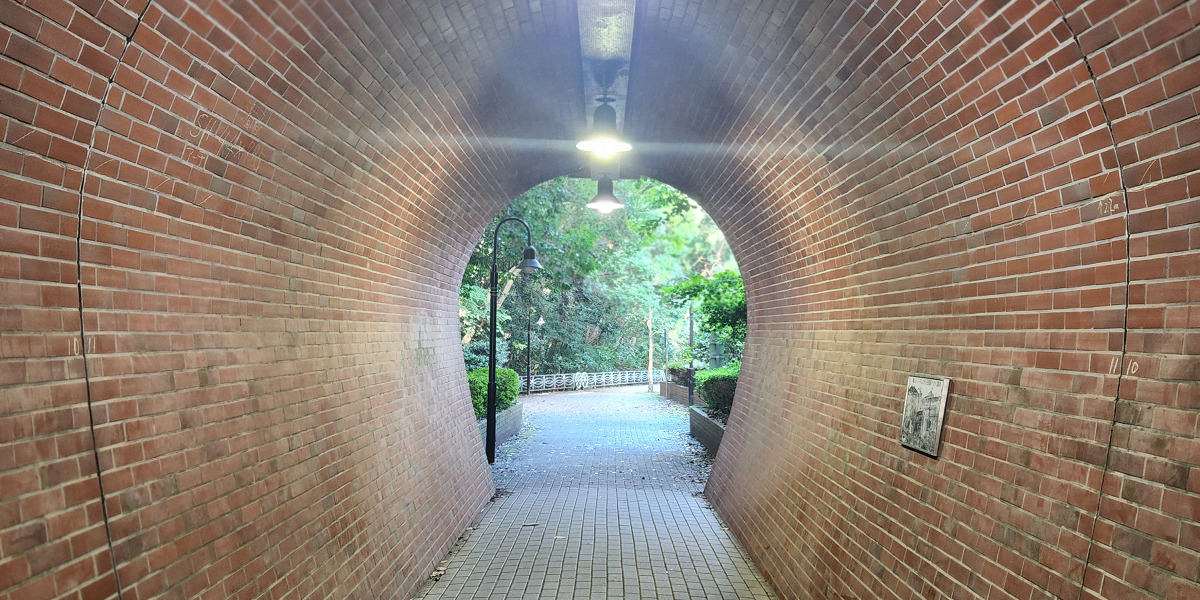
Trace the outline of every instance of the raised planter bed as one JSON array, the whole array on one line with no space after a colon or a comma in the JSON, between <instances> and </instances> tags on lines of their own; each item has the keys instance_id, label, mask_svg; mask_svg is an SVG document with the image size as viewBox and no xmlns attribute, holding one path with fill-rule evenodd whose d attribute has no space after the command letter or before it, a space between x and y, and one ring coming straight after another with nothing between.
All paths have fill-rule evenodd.
<instances>
[{"instance_id":1,"label":"raised planter bed","mask_svg":"<svg viewBox=\"0 0 1200 600\"><path fill-rule=\"evenodd\" d=\"M508 408L497 413L496 428L496 445L499 446L517 434L520 430L523 424L523 403L517 402ZM478 425L481 438L486 441L486 419L479 419Z\"/></svg>"},{"instance_id":2,"label":"raised planter bed","mask_svg":"<svg viewBox=\"0 0 1200 600\"><path fill-rule=\"evenodd\" d=\"M662 382L659 389L660 395L672 402L676 403L687 404L688 398L688 387L670 382Z\"/></svg>"},{"instance_id":3,"label":"raised planter bed","mask_svg":"<svg viewBox=\"0 0 1200 600\"><path fill-rule=\"evenodd\" d=\"M690 417L690 434L704 446L710 455L715 456L724 433L724 426L709 417L698 406L692 406L689 411Z\"/></svg>"}]
</instances>

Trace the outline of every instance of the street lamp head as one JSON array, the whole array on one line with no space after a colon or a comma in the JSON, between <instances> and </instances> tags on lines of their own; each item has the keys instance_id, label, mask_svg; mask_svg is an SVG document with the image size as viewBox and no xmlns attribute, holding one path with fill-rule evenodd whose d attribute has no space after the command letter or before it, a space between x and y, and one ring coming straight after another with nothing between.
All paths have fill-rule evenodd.
<instances>
[{"instance_id":1,"label":"street lamp head","mask_svg":"<svg viewBox=\"0 0 1200 600\"><path fill-rule=\"evenodd\" d=\"M523 273L531 273L542 268L536 257L536 249L530 245L525 248L522 260L518 263L517 268Z\"/></svg>"}]
</instances>

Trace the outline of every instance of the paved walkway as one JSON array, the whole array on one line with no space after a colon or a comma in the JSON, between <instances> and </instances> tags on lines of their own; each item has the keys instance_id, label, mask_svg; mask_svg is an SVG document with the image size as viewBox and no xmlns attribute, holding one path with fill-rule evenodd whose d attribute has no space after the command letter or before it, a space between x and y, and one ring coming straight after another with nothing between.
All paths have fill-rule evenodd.
<instances>
[{"instance_id":1,"label":"paved walkway","mask_svg":"<svg viewBox=\"0 0 1200 600\"><path fill-rule=\"evenodd\" d=\"M517 439L500 448L493 470L498 496L451 551L435 575L418 594L419 599L516 598L584 598L775 599L775 595L700 494L710 465L701 447L688 436L686 407L670 404L638 387L537 396L524 399L525 430Z\"/></svg>"}]
</instances>

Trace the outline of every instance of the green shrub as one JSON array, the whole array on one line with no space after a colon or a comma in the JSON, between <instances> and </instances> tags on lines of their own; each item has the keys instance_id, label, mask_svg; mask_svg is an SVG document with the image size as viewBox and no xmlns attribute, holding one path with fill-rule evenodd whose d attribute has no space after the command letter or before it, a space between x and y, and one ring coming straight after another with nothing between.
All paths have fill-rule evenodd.
<instances>
[{"instance_id":1,"label":"green shrub","mask_svg":"<svg viewBox=\"0 0 1200 600\"><path fill-rule=\"evenodd\" d=\"M515 370L504 368L496 368L497 392L496 407L497 413L513 405L519 392L519 378ZM467 375L474 411L477 419L486 417L488 374L488 368L469 370Z\"/></svg>"},{"instance_id":2,"label":"green shrub","mask_svg":"<svg viewBox=\"0 0 1200 600\"><path fill-rule=\"evenodd\" d=\"M730 413L740 371L740 362L734 362L724 367L699 371L695 373L696 388L701 398L710 410L726 415Z\"/></svg>"},{"instance_id":3,"label":"green shrub","mask_svg":"<svg viewBox=\"0 0 1200 600\"><path fill-rule=\"evenodd\" d=\"M691 376L687 363L672 361L667 364L666 369L667 373L676 384L684 386L688 386L691 380Z\"/></svg>"}]
</instances>

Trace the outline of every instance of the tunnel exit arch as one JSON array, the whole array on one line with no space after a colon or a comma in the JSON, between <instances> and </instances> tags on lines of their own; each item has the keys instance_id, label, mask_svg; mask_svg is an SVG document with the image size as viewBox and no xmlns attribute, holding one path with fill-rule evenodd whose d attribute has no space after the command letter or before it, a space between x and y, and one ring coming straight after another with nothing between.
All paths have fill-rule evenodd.
<instances>
[{"instance_id":1,"label":"tunnel exit arch","mask_svg":"<svg viewBox=\"0 0 1200 600\"><path fill-rule=\"evenodd\" d=\"M478 340L486 336L487 311L484 298L496 223L502 218L522 218L532 227L532 242L545 269L531 276L541 290L538 301L526 298L526 275L500 278L498 291L499 305L508 316L523 314L525 308L512 308L511 300L534 311L529 319L563 324L583 319L599 328L598 332L612 341L617 337L626 340L614 354L561 352L564 345L582 348L597 343L581 331L558 329L556 346L560 349L550 373L563 373L638 370L646 367L646 312L652 310L656 331L664 315L659 304L642 302L643 293L655 294L654 289L678 283L691 275L732 268L734 256L718 227L701 210L689 209L677 216L675 203L685 201L698 209L700 205L681 191L650 177L621 182L616 194L626 203L625 208L605 215L586 207L598 188L591 178L561 176L542 182L519 196L497 215L473 248L462 279L461 304L464 345L477 344L464 350L468 369L482 368L487 356ZM511 270L513 254L525 243L522 228L502 232L500 266ZM577 313L574 302L561 299L561 295L570 295L591 308ZM698 227L697 237L676 233L676 227ZM695 246L679 250L662 236ZM700 250L705 235L714 241L710 252ZM640 340L640 351L628 347L630 335ZM675 216L693 217L698 221L692 225L675 220ZM656 228L652 235L645 232L646 226Z\"/></svg>"}]
</instances>

